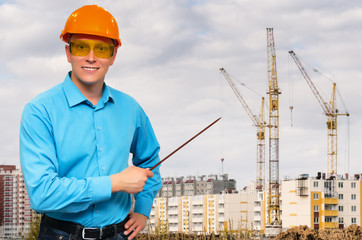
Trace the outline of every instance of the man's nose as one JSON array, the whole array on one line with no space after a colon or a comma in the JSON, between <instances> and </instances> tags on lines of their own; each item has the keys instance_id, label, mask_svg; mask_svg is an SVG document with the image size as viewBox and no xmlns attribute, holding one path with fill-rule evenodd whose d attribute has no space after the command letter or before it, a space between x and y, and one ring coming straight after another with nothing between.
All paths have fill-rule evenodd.
<instances>
[{"instance_id":1,"label":"man's nose","mask_svg":"<svg viewBox=\"0 0 362 240\"><path fill-rule=\"evenodd\" d=\"M95 62L95 58L96 58L94 54L94 51L92 50L91 49L87 57L87 61L91 62Z\"/></svg>"}]
</instances>

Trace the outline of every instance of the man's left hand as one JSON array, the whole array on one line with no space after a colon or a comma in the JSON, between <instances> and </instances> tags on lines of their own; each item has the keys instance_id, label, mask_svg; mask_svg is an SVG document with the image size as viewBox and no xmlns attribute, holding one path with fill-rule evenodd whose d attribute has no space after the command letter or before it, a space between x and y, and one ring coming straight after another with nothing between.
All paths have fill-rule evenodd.
<instances>
[{"instance_id":1,"label":"man's left hand","mask_svg":"<svg viewBox=\"0 0 362 240\"><path fill-rule=\"evenodd\" d=\"M132 231L132 234L127 238L130 240L134 238L138 233L139 232L144 229L147 223L147 217L144 215L139 213L131 212L129 214L130 219L128 221L125 225L126 232L125 230L124 234L126 235L130 234Z\"/></svg>"}]
</instances>

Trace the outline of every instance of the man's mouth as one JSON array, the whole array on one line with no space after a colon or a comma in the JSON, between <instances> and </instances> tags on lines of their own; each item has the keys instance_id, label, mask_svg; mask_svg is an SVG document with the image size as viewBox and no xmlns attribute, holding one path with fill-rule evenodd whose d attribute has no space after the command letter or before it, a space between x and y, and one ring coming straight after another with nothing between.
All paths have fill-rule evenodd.
<instances>
[{"instance_id":1,"label":"man's mouth","mask_svg":"<svg viewBox=\"0 0 362 240\"><path fill-rule=\"evenodd\" d=\"M99 67L82 67L82 69L89 71L95 71L99 69Z\"/></svg>"}]
</instances>

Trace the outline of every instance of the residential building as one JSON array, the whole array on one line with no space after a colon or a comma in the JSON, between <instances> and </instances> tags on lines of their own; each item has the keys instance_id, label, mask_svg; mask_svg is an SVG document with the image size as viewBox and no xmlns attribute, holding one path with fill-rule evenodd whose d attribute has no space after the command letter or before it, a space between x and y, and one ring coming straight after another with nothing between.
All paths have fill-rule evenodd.
<instances>
[{"instance_id":1,"label":"residential building","mask_svg":"<svg viewBox=\"0 0 362 240\"><path fill-rule=\"evenodd\" d=\"M313 229L332 229L348 227L353 224L361 225L361 217L362 213L361 204L362 204L360 175L356 175L351 179L340 176L331 179L327 179L320 173L315 177L309 177L307 173L302 175L298 178L293 180L286 180L282 181L282 191L281 195L282 203L282 221L283 229L285 229L300 225L306 225Z\"/></svg>"},{"instance_id":2,"label":"residential building","mask_svg":"<svg viewBox=\"0 0 362 240\"><path fill-rule=\"evenodd\" d=\"M149 221L149 228L154 229L157 227L166 228L165 223L169 232L201 233L205 232L210 233L216 233L223 230L238 231L247 231L252 229L253 225L254 195L250 195L247 191L242 191L238 193L228 193L205 195L201 195L174 197L169 198L165 197L155 198Z\"/></svg>"},{"instance_id":3,"label":"residential building","mask_svg":"<svg viewBox=\"0 0 362 240\"><path fill-rule=\"evenodd\" d=\"M163 178L163 186L159 192L158 197L173 197L190 196L203 195L218 194L224 191L229 192L235 191L236 187L236 181L233 179L228 179L228 174L224 174L220 176L214 175L205 175L197 177L198 176L193 176L181 177L177 178L169 177Z\"/></svg>"},{"instance_id":4,"label":"residential building","mask_svg":"<svg viewBox=\"0 0 362 240\"><path fill-rule=\"evenodd\" d=\"M21 171L12 165L0 165L0 238L4 239L9 238L16 238L21 237L22 234L26 234L28 232L32 216L32 212Z\"/></svg>"},{"instance_id":5,"label":"residential building","mask_svg":"<svg viewBox=\"0 0 362 240\"><path fill-rule=\"evenodd\" d=\"M171 184L169 178L163 182L170 183L168 187L163 187L164 194L155 199L150 218L150 227L162 226L170 232L184 232L188 233L217 232L226 229L234 231L253 230L257 236L266 236L267 211L268 183L264 190L256 189L255 182L251 182L240 191L230 191L222 185L225 190L220 193L215 184L209 184L221 180L213 175L207 176L180 178ZM326 179L325 174L319 173L316 177L311 177L307 174L303 174L295 179L286 179L281 181L280 192L280 200L282 231L296 226L305 225L313 229L328 229L345 228L353 224L361 225L362 208L361 175L357 174L350 178L346 176L338 176L332 179ZM178 196L166 194L174 185ZM210 195L210 188L214 193Z\"/></svg>"}]
</instances>

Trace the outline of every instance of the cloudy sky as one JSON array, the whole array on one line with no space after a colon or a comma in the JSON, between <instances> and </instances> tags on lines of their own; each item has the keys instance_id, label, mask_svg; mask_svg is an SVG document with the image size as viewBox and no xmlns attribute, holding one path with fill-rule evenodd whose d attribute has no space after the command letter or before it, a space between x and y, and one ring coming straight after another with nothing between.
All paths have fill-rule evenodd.
<instances>
[{"instance_id":1,"label":"cloudy sky","mask_svg":"<svg viewBox=\"0 0 362 240\"><path fill-rule=\"evenodd\" d=\"M338 93L338 106L340 113L350 112L349 121L345 116L338 117L338 173L360 173L362 169L360 156L362 128L361 119L362 81L362 3L358 1L330 0L307 0L303 1L283 0L206 0L96 1L73 0L57 1L35 0L0 0L0 99L2 103L0 109L2 132L0 136L0 164L19 164L18 144L19 122L24 105L41 92L61 82L70 68L64 53L64 43L59 40L59 35L68 16L76 9L85 4L98 4L111 12L117 20L123 44L119 51L115 64L110 70L106 80L107 84L135 97L149 116L161 146L160 158L163 158L211 122L221 116L222 120L165 162L161 168L164 177L229 173L230 178L236 179L240 189L256 178L256 129L219 70L223 66L235 81L245 85L238 84L240 91L254 113L259 114L261 97L265 96L268 88L267 69L266 28L270 27L274 29L279 87L282 93L280 97L280 178L293 178L302 173L308 173L313 176L320 172L327 172L327 141L326 116L287 51L293 50L309 65L320 73L311 75L326 102L330 100L333 81L337 83ZM266 163L268 160L268 143L266 149ZM222 167L220 158L226 159ZM294 105L292 113L289 108Z\"/></svg>"}]
</instances>

